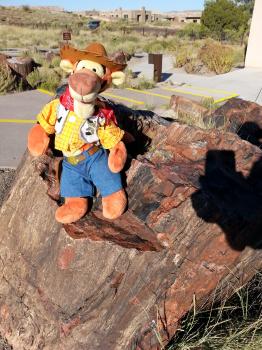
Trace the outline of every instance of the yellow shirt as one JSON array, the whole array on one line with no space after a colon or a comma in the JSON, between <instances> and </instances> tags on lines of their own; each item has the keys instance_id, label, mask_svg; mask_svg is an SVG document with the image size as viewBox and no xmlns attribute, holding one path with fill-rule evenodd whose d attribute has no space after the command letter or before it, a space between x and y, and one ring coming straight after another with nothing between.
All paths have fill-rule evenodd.
<instances>
[{"instance_id":1,"label":"yellow shirt","mask_svg":"<svg viewBox=\"0 0 262 350\"><path fill-rule=\"evenodd\" d=\"M69 111L62 129L60 133L55 135L55 147L56 149L68 154L73 154L80 150L86 143L80 136L80 129L84 121L84 119L80 117L75 113L71 111ZM43 128L47 134L51 134L55 133L55 125L57 120L58 114L58 110L60 103L59 99L55 99L46 105L44 107L37 117L38 121ZM108 125L98 127L98 134L99 140L102 146L106 149L112 148L123 138L124 132L112 122Z\"/></svg>"}]
</instances>

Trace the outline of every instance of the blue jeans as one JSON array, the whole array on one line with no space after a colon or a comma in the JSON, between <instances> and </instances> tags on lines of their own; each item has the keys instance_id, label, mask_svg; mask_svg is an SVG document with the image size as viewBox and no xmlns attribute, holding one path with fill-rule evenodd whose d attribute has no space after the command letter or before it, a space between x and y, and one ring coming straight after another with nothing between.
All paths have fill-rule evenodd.
<instances>
[{"instance_id":1,"label":"blue jeans","mask_svg":"<svg viewBox=\"0 0 262 350\"><path fill-rule=\"evenodd\" d=\"M108 166L108 156L106 150L101 149L92 155L89 155L87 151L84 151L86 158L82 161L75 165L70 164L66 159L63 160L62 165L62 169L60 189L61 195L63 197L90 197L95 195L95 186L103 197L107 196L118 191L122 188L121 178L120 173L112 173Z\"/></svg>"}]
</instances>

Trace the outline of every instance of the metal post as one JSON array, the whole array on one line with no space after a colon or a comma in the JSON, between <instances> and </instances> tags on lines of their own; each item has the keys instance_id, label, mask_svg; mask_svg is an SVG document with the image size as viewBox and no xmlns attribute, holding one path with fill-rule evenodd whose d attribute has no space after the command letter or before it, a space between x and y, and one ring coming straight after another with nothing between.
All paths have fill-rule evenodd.
<instances>
[{"instance_id":1,"label":"metal post","mask_svg":"<svg viewBox=\"0 0 262 350\"><path fill-rule=\"evenodd\" d=\"M162 72L162 54L149 54L148 57L148 63L153 64L154 66L154 80L157 82L161 82Z\"/></svg>"}]
</instances>

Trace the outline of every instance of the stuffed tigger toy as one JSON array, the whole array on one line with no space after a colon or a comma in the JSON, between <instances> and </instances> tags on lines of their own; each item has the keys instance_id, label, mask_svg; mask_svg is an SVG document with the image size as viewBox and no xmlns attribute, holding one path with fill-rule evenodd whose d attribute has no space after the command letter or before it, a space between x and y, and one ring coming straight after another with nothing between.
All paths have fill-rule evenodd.
<instances>
[{"instance_id":1,"label":"stuffed tigger toy","mask_svg":"<svg viewBox=\"0 0 262 350\"><path fill-rule=\"evenodd\" d=\"M28 133L28 149L33 156L43 155L47 150L50 140L49 135L55 134L55 149L62 151L64 158L62 164L62 169L60 185L60 195L65 198L64 204L57 208L55 215L57 221L65 224L75 222L85 215L88 209L88 197L93 197L96 188L102 196L103 214L105 218L114 219L118 217L124 212L126 205L126 195L122 186L120 172L123 168L126 161L127 154L125 146L122 140L124 133L118 126L113 110L98 98L98 95L112 84L119 85L123 83L125 78L124 69L126 64L120 64L109 58L103 45L99 43L92 43L83 50L78 50L66 44L60 51L61 59L60 67L70 74L65 92L58 98L53 100L44 107L37 117L38 122Z\"/></svg>"}]
</instances>

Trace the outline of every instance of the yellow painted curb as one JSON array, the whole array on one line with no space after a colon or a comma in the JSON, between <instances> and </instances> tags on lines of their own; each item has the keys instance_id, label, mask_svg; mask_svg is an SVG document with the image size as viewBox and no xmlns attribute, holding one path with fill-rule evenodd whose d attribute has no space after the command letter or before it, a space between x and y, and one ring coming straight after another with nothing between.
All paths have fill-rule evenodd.
<instances>
[{"instance_id":1,"label":"yellow painted curb","mask_svg":"<svg viewBox=\"0 0 262 350\"><path fill-rule=\"evenodd\" d=\"M145 104L144 102L128 98L121 96L116 95L109 93L103 93L100 95L104 96L102 95L114 98L121 100L127 101L135 104L141 105Z\"/></svg>"},{"instance_id":2,"label":"yellow painted curb","mask_svg":"<svg viewBox=\"0 0 262 350\"><path fill-rule=\"evenodd\" d=\"M197 97L211 98L213 97L209 95L205 95L191 92L178 89L166 88L160 88L163 90L174 92L180 93L188 95L196 96ZM171 97L170 95L169 99Z\"/></svg>"},{"instance_id":3,"label":"yellow painted curb","mask_svg":"<svg viewBox=\"0 0 262 350\"><path fill-rule=\"evenodd\" d=\"M214 101L214 103L220 103L228 100L232 98L240 96L237 94L233 94L230 96L228 96Z\"/></svg>"},{"instance_id":4,"label":"yellow painted curb","mask_svg":"<svg viewBox=\"0 0 262 350\"><path fill-rule=\"evenodd\" d=\"M125 90L131 91L143 94L159 97L161 98L170 100L170 97L172 96L168 96L160 94L147 91L143 90L140 90L131 88L125 88Z\"/></svg>"},{"instance_id":5,"label":"yellow painted curb","mask_svg":"<svg viewBox=\"0 0 262 350\"><path fill-rule=\"evenodd\" d=\"M0 123L26 123L24 124L29 123L35 123L38 121L34 120L18 119L5 118L1 119L3 118L0 118Z\"/></svg>"},{"instance_id":6,"label":"yellow painted curb","mask_svg":"<svg viewBox=\"0 0 262 350\"><path fill-rule=\"evenodd\" d=\"M52 96L56 95L54 93L44 89L39 89L41 88L37 89L37 91L47 94L51 96Z\"/></svg>"},{"instance_id":7,"label":"yellow painted curb","mask_svg":"<svg viewBox=\"0 0 262 350\"><path fill-rule=\"evenodd\" d=\"M185 87L189 87L193 89L198 90L207 91L217 93L222 93L228 95L230 95L235 94L235 93L219 89L215 89L202 87L198 87L190 84L187 84L183 86Z\"/></svg>"}]
</instances>

